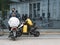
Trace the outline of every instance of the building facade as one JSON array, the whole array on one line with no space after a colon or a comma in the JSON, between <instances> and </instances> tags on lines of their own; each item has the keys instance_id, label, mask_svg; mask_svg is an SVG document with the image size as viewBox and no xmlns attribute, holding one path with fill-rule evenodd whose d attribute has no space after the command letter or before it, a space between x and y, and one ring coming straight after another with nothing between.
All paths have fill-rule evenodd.
<instances>
[{"instance_id":1,"label":"building facade","mask_svg":"<svg viewBox=\"0 0 60 45\"><path fill-rule=\"evenodd\" d=\"M26 13L29 17L31 17L31 18L40 18L42 15L45 15L46 19L48 15L48 9L50 14L50 19L53 19L53 20L60 20L60 0L30 0L28 1L27 0L25 1L25 0L23 0L21 3L19 0L10 0L13 1L14 3L10 3L10 13L12 8L16 8L16 10L18 10L19 13L20 13L21 16L21 18L23 14L25 15ZM49 6L48 6L48 3L49 3ZM50 1L48 2L48 1Z\"/></svg>"}]
</instances>

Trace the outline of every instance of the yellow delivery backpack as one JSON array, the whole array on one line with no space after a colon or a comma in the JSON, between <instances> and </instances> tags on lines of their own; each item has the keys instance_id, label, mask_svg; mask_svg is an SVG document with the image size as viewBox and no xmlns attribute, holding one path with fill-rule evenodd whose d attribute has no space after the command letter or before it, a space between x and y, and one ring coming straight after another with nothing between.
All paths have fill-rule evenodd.
<instances>
[{"instance_id":1,"label":"yellow delivery backpack","mask_svg":"<svg viewBox=\"0 0 60 45\"><path fill-rule=\"evenodd\" d=\"M27 33L27 25L24 25L23 28L23 33Z\"/></svg>"},{"instance_id":2,"label":"yellow delivery backpack","mask_svg":"<svg viewBox=\"0 0 60 45\"><path fill-rule=\"evenodd\" d=\"M31 21L28 17L27 20L26 20L29 25L32 26L33 24L32 19Z\"/></svg>"}]
</instances>

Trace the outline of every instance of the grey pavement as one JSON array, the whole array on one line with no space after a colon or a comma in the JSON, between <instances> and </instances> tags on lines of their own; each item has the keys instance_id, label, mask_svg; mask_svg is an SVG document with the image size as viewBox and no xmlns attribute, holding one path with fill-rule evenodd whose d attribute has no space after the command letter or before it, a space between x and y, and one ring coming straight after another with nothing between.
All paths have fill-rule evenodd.
<instances>
[{"instance_id":1,"label":"grey pavement","mask_svg":"<svg viewBox=\"0 0 60 45\"><path fill-rule=\"evenodd\" d=\"M21 39L60 39L60 29L36 29L40 32L40 36L39 37L35 37L32 35L23 35L20 37L19 38L19 39L23 38ZM7 28L5 31L3 36L0 36L0 39L10 39L8 38L9 32L7 31L6 33L6 30L8 30ZM3 34L2 32L1 34Z\"/></svg>"},{"instance_id":2,"label":"grey pavement","mask_svg":"<svg viewBox=\"0 0 60 45\"><path fill-rule=\"evenodd\" d=\"M22 39L24 40L21 39L19 40L14 41L10 40L0 40L0 45L60 45L60 39Z\"/></svg>"},{"instance_id":3,"label":"grey pavement","mask_svg":"<svg viewBox=\"0 0 60 45\"><path fill-rule=\"evenodd\" d=\"M0 45L60 45L60 38L51 38L51 37L50 38L42 38L42 37L48 37L48 35L45 35L45 36L44 35L41 35L40 37L37 38L37 37L29 37L27 38L27 37L20 37L16 39L16 41L11 40L9 38L6 38L7 36L6 37L4 36L4 38L2 40L0 36ZM56 37L56 35L54 37ZM50 36L50 35L49 35ZM53 36L53 35L52 36ZM2 37L3 37L3 36Z\"/></svg>"},{"instance_id":4,"label":"grey pavement","mask_svg":"<svg viewBox=\"0 0 60 45\"><path fill-rule=\"evenodd\" d=\"M17 38L16 41L14 41L9 38L8 39L8 34L4 34L3 36L0 36L0 45L60 45L60 29L36 29L40 31L41 35L39 37L35 37L32 35L33 36L29 35L22 35L22 36ZM7 28L5 31L8 30Z\"/></svg>"}]
</instances>

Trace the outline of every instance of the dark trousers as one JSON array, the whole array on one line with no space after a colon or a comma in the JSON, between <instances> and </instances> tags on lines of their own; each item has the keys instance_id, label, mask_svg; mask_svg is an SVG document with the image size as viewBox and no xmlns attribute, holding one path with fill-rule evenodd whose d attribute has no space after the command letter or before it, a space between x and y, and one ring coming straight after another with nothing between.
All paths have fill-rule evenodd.
<instances>
[{"instance_id":1,"label":"dark trousers","mask_svg":"<svg viewBox=\"0 0 60 45\"><path fill-rule=\"evenodd\" d=\"M9 31L11 31L11 27L9 26L8 25Z\"/></svg>"}]
</instances>

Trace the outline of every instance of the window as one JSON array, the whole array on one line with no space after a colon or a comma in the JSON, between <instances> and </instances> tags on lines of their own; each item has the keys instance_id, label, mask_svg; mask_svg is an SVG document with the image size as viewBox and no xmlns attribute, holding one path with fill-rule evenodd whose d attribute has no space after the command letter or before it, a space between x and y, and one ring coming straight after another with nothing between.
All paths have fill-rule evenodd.
<instances>
[{"instance_id":1,"label":"window","mask_svg":"<svg viewBox=\"0 0 60 45\"><path fill-rule=\"evenodd\" d=\"M37 3L37 11L40 11L40 3Z\"/></svg>"},{"instance_id":2,"label":"window","mask_svg":"<svg viewBox=\"0 0 60 45\"><path fill-rule=\"evenodd\" d=\"M33 4L33 9L36 9L36 3Z\"/></svg>"},{"instance_id":3,"label":"window","mask_svg":"<svg viewBox=\"0 0 60 45\"><path fill-rule=\"evenodd\" d=\"M29 4L29 17L32 18L32 4Z\"/></svg>"},{"instance_id":4,"label":"window","mask_svg":"<svg viewBox=\"0 0 60 45\"><path fill-rule=\"evenodd\" d=\"M32 4L29 4L29 8L31 14L32 12Z\"/></svg>"},{"instance_id":5,"label":"window","mask_svg":"<svg viewBox=\"0 0 60 45\"><path fill-rule=\"evenodd\" d=\"M36 10L34 10L34 17L36 17Z\"/></svg>"},{"instance_id":6,"label":"window","mask_svg":"<svg viewBox=\"0 0 60 45\"><path fill-rule=\"evenodd\" d=\"M29 4L29 17L35 18L39 18L40 16L40 3L38 1L37 3L33 3Z\"/></svg>"}]
</instances>

